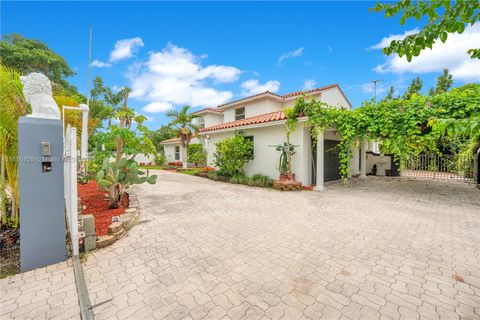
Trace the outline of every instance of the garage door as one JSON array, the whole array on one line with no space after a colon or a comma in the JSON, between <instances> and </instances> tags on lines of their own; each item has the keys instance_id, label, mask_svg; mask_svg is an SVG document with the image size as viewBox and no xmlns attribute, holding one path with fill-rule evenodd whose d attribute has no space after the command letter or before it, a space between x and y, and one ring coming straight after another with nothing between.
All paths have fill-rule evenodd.
<instances>
[{"instance_id":1,"label":"garage door","mask_svg":"<svg viewBox=\"0 0 480 320\"><path fill-rule=\"evenodd\" d=\"M338 145L339 141L331 140L324 140L324 182L339 179L341 178L340 171L339 158L339 154Z\"/></svg>"}]
</instances>

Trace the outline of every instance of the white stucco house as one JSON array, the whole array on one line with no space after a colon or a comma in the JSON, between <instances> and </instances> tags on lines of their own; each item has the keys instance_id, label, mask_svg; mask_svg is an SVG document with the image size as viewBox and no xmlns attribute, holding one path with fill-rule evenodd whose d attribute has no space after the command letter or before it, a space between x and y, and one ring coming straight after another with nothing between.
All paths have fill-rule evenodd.
<instances>
[{"instance_id":1,"label":"white stucco house","mask_svg":"<svg viewBox=\"0 0 480 320\"><path fill-rule=\"evenodd\" d=\"M209 154L207 160L209 166L214 166L214 156L216 143L241 131L247 137L252 138L254 149L254 158L246 165L246 175L252 175L258 173L266 175L273 179L279 179L278 163L280 154L271 146L283 143L285 139L285 129L286 117L283 110L292 107L296 99L303 95L307 99L313 98L339 108L350 109L352 106L338 84L334 84L311 90L295 92L281 95L268 91L224 104L213 108L208 108L195 112L199 116L197 124L200 128L198 135L192 143L202 143ZM313 141L310 134L310 128L305 126L306 118L299 118L296 130L291 137L291 143L297 145L296 152L292 159L292 169L296 176L296 180L307 186L314 186L318 190L323 190L325 181L340 179L338 151L335 147L342 138L334 128L330 128L318 137L318 147ZM368 165L373 166L372 161L368 161L367 153L369 146L375 147L364 142L362 152L358 149L354 150L350 174L365 177ZM180 142L178 138L162 141L165 147L165 154L168 162L177 160L182 161L182 155ZM389 169L387 162L384 167Z\"/></svg>"}]
</instances>

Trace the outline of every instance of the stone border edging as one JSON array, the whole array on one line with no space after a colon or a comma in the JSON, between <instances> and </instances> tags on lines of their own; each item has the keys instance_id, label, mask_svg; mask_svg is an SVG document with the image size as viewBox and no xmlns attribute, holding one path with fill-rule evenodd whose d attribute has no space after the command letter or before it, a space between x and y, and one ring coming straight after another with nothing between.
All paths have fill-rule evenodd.
<instances>
[{"instance_id":1,"label":"stone border edging","mask_svg":"<svg viewBox=\"0 0 480 320\"><path fill-rule=\"evenodd\" d=\"M99 249L108 246L112 244L125 235L127 231L137 223L140 213L137 195L134 191L130 190L128 191L129 199L129 206L122 215L119 216L117 221L111 223L108 228L108 233L109 234L97 237L96 242L96 249Z\"/></svg>"}]
</instances>

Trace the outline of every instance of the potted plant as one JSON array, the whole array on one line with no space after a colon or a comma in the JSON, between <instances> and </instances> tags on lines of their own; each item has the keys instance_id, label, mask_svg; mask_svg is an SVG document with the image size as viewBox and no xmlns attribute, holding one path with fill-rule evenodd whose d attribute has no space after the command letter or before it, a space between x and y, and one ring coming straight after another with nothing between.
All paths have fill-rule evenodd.
<instances>
[{"instance_id":1,"label":"potted plant","mask_svg":"<svg viewBox=\"0 0 480 320\"><path fill-rule=\"evenodd\" d=\"M291 169L291 157L295 154L294 150L296 146L289 143L288 138L286 142L273 146L276 150L281 152L279 162L279 167L280 175L279 180L282 182L291 181L295 181L295 175Z\"/></svg>"}]
</instances>

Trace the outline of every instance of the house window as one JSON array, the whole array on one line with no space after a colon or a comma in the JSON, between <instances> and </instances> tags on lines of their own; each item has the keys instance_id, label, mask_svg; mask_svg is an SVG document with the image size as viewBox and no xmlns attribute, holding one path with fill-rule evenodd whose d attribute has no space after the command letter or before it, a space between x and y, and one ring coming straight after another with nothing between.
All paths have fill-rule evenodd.
<instances>
[{"instance_id":1,"label":"house window","mask_svg":"<svg viewBox=\"0 0 480 320\"><path fill-rule=\"evenodd\" d=\"M235 109L235 120L240 120L245 119L245 107L243 107Z\"/></svg>"},{"instance_id":2,"label":"house window","mask_svg":"<svg viewBox=\"0 0 480 320\"><path fill-rule=\"evenodd\" d=\"M245 139L250 141L252 142L252 146L250 159L252 160L254 157L254 136L245 136Z\"/></svg>"},{"instance_id":3,"label":"house window","mask_svg":"<svg viewBox=\"0 0 480 320\"><path fill-rule=\"evenodd\" d=\"M205 119L203 117L199 117L198 119L197 117L197 124L198 128L203 129L201 128L205 128Z\"/></svg>"},{"instance_id":4,"label":"house window","mask_svg":"<svg viewBox=\"0 0 480 320\"><path fill-rule=\"evenodd\" d=\"M180 160L180 146L175 146L175 159L176 161Z\"/></svg>"}]
</instances>

